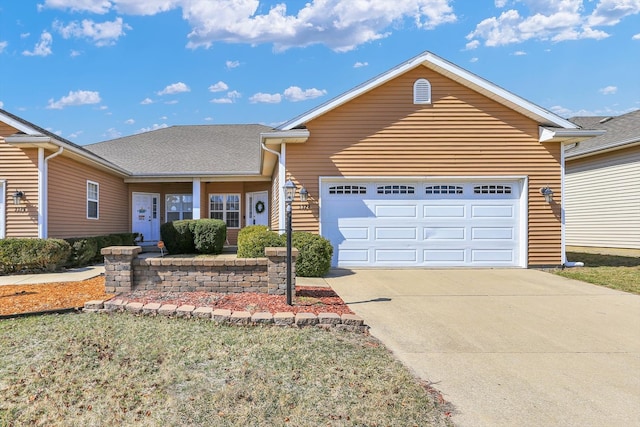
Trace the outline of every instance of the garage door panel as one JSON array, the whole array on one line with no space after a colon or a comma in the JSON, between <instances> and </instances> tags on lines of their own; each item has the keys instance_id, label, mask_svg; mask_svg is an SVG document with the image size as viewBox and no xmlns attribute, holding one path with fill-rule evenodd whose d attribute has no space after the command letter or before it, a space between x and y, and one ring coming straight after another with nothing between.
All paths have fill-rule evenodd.
<instances>
[{"instance_id":1,"label":"garage door panel","mask_svg":"<svg viewBox=\"0 0 640 427\"><path fill-rule=\"evenodd\" d=\"M460 241L465 239L465 227L430 227L423 229L423 238L426 240L439 240L448 241L446 240Z\"/></svg>"},{"instance_id":2,"label":"garage door panel","mask_svg":"<svg viewBox=\"0 0 640 427\"><path fill-rule=\"evenodd\" d=\"M471 182L437 186L424 184L415 184L415 192L411 194L377 192L379 185L373 182L359 184L358 194L332 194L321 201L321 220L322 234L330 240L334 246L333 264L346 267L385 266L505 267L521 265L519 240L520 232L520 183L513 182L477 185ZM329 184L323 184L323 194L327 194ZM509 187L511 193L499 193ZM480 188L482 193L475 192L475 188Z\"/></svg>"},{"instance_id":3,"label":"garage door panel","mask_svg":"<svg viewBox=\"0 0 640 427\"><path fill-rule=\"evenodd\" d=\"M423 206L423 218L464 218L466 214L464 205L460 206L452 205L444 205L440 206Z\"/></svg>"}]
</instances>

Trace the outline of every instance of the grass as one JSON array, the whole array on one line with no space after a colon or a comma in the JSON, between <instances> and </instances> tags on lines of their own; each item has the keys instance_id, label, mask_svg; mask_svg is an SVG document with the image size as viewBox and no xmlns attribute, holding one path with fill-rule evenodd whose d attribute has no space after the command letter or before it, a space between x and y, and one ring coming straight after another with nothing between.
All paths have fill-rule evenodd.
<instances>
[{"instance_id":1,"label":"grass","mask_svg":"<svg viewBox=\"0 0 640 427\"><path fill-rule=\"evenodd\" d=\"M0 321L0 425L72 425L95 426L109 425L172 426L436 426L451 425L434 391L419 382L374 338L356 333L289 328L220 326L210 321L139 317L121 314L67 314L21 318Z\"/></svg>"},{"instance_id":2,"label":"grass","mask_svg":"<svg viewBox=\"0 0 640 427\"><path fill-rule=\"evenodd\" d=\"M566 277L583 281L590 283L640 295L640 258L636 257L631 257L597 254L585 253L567 252L567 259L570 261L579 261L584 262L585 267L581 267L561 270L556 271L556 274Z\"/></svg>"}]
</instances>

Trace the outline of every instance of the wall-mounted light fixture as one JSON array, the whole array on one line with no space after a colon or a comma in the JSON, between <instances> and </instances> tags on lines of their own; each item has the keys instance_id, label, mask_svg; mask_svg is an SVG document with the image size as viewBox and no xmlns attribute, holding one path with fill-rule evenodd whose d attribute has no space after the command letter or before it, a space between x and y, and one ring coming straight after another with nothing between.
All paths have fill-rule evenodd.
<instances>
[{"instance_id":1,"label":"wall-mounted light fixture","mask_svg":"<svg viewBox=\"0 0 640 427\"><path fill-rule=\"evenodd\" d=\"M546 202L549 203L553 202L553 192L548 185L547 187L543 187L540 189L540 193L544 196Z\"/></svg>"},{"instance_id":2,"label":"wall-mounted light fixture","mask_svg":"<svg viewBox=\"0 0 640 427\"><path fill-rule=\"evenodd\" d=\"M299 194L301 202L306 203L308 199L308 192L304 186L300 189L300 190Z\"/></svg>"},{"instance_id":3,"label":"wall-mounted light fixture","mask_svg":"<svg viewBox=\"0 0 640 427\"><path fill-rule=\"evenodd\" d=\"M21 203L21 202L25 195L24 192L17 190L13 193L13 202L15 206L19 206Z\"/></svg>"}]
</instances>

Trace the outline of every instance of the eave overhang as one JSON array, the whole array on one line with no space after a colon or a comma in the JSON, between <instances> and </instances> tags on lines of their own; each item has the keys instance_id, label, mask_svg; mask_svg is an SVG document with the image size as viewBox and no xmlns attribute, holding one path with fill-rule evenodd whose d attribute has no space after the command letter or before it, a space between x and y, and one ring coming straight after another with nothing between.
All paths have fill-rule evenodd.
<instances>
[{"instance_id":1,"label":"eave overhang","mask_svg":"<svg viewBox=\"0 0 640 427\"><path fill-rule=\"evenodd\" d=\"M279 145L283 143L305 143L308 139L311 133L306 129L293 129L291 130L277 131L269 132L265 132L260 134L261 142L270 145Z\"/></svg>"},{"instance_id":2,"label":"eave overhang","mask_svg":"<svg viewBox=\"0 0 640 427\"><path fill-rule=\"evenodd\" d=\"M555 128L551 127L539 126L539 142L558 142L566 144L576 143L591 138L603 135L607 131L603 130L573 129Z\"/></svg>"}]
</instances>

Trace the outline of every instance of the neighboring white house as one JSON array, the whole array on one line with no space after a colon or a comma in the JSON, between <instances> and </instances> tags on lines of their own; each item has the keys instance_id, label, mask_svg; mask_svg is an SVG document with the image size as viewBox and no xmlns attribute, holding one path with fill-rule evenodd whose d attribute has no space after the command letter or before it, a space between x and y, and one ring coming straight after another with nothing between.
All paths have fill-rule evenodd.
<instances>
[{"instance_id":1,"label":"neighboring white house","mask_svg":"<svg viewBox=\"0 0 640 427\"><path fill-rule=\"evenodd\" d=\"M580 246L640 249L640 109L620 116L612 117L577 117L570 120L584 128L605 130L606 134L586 140L566 149L565 196L566 244L570 246Z\"/></svg>"}]
</instances>

